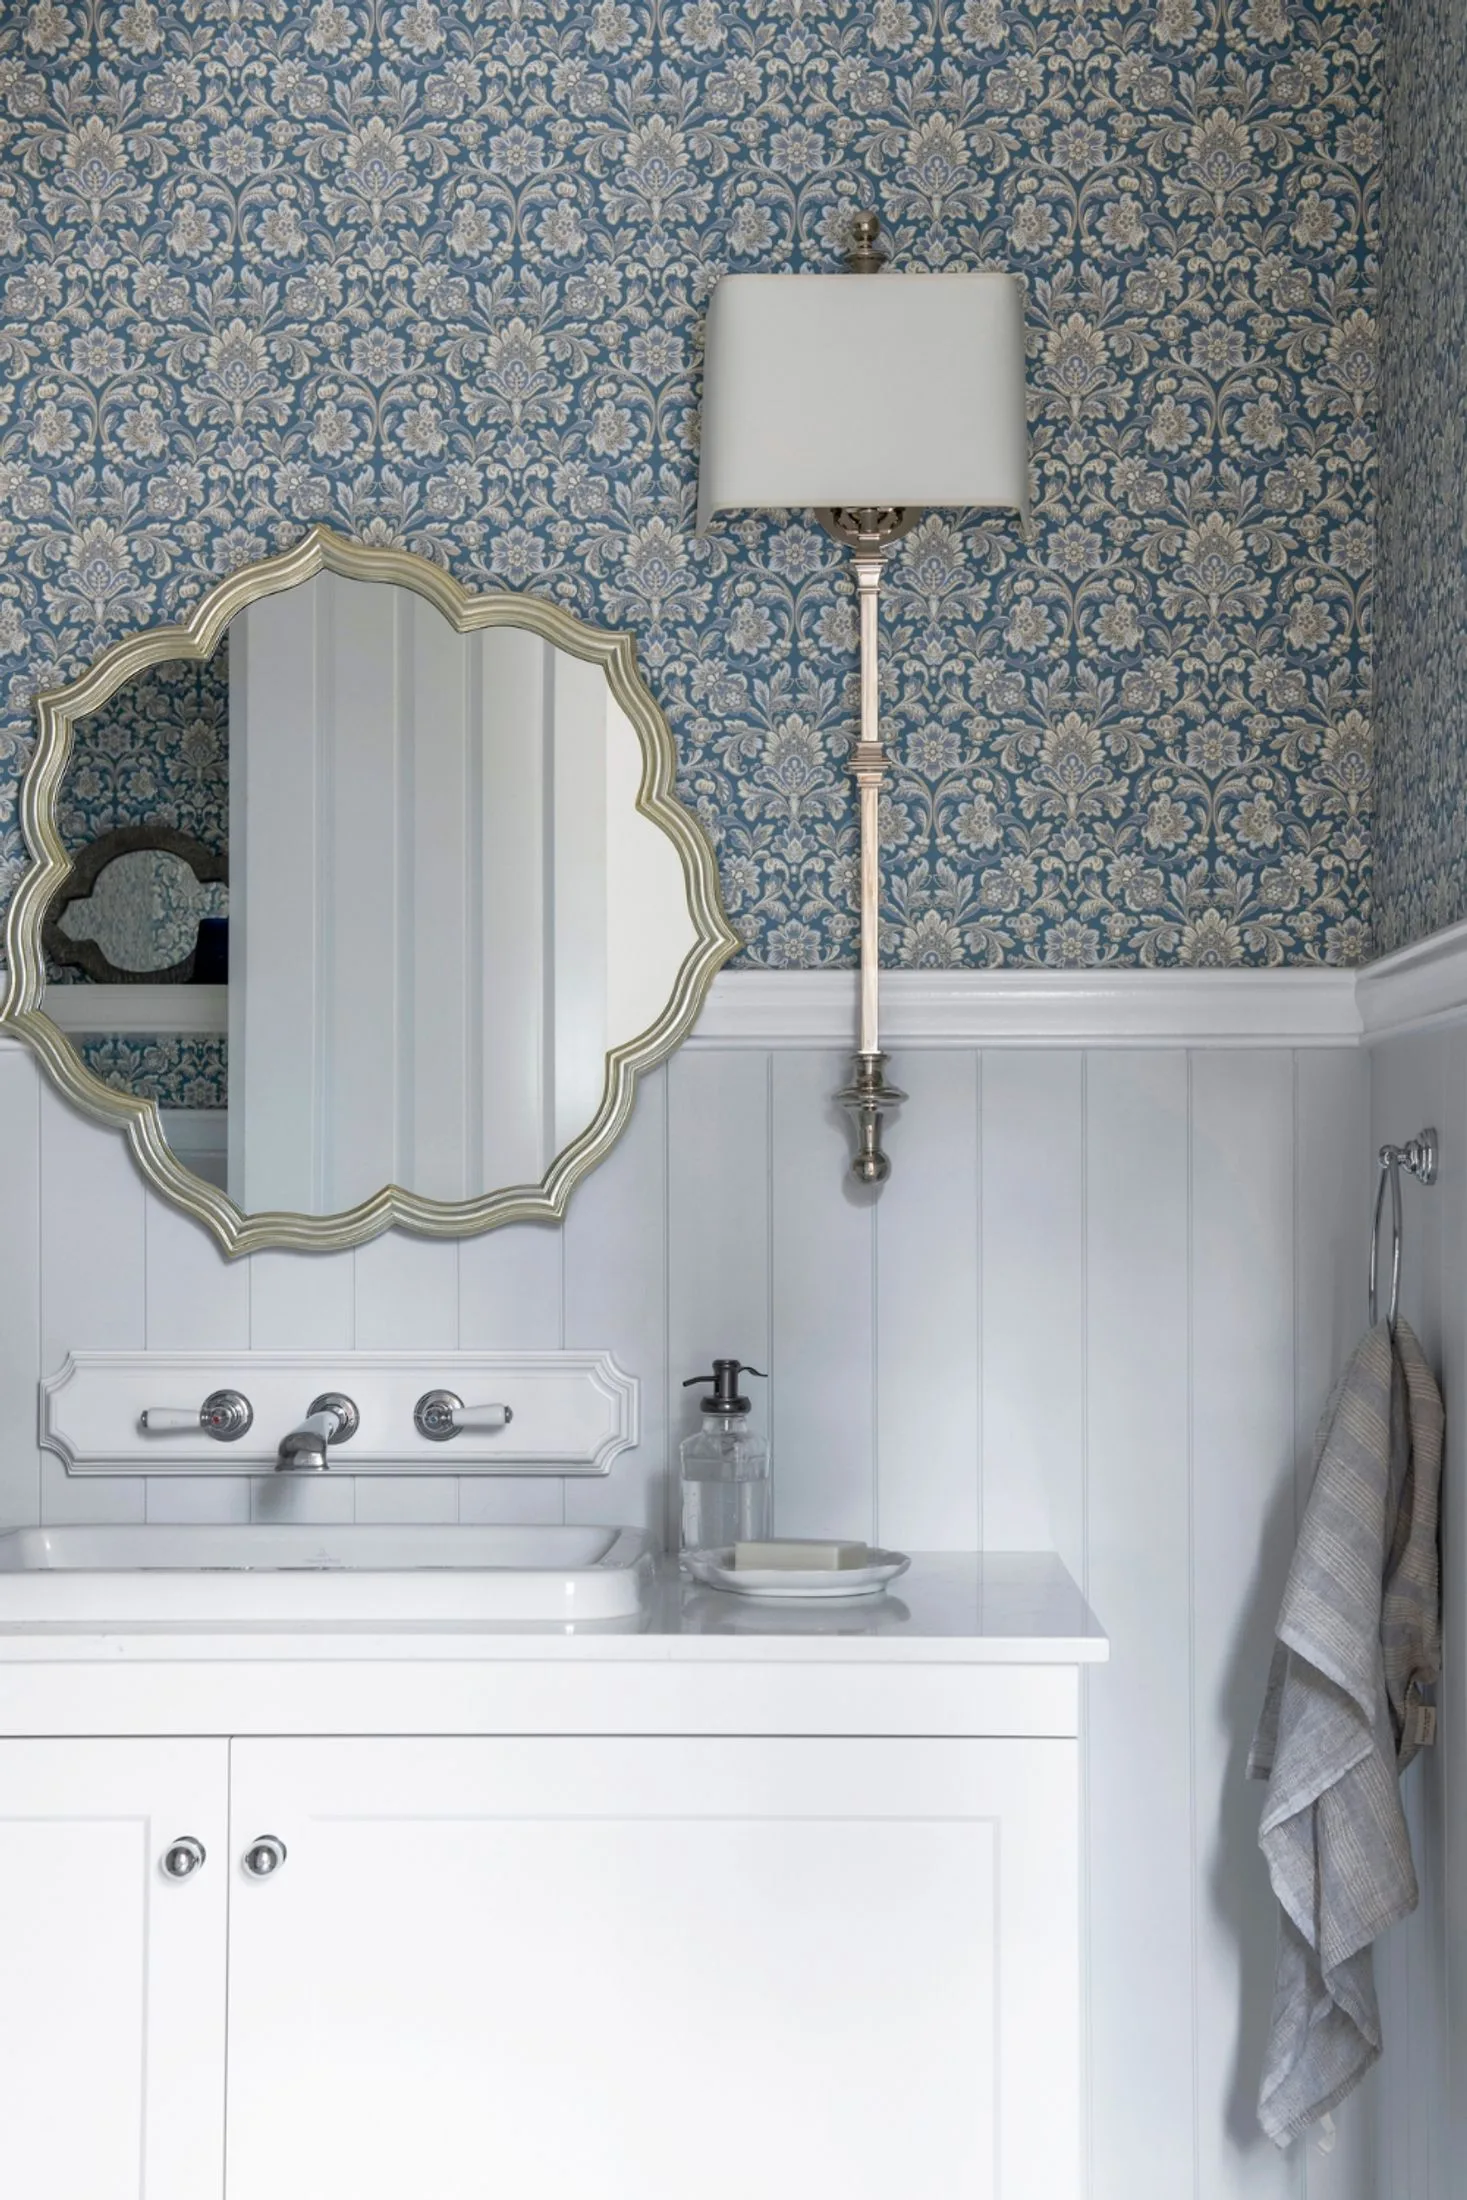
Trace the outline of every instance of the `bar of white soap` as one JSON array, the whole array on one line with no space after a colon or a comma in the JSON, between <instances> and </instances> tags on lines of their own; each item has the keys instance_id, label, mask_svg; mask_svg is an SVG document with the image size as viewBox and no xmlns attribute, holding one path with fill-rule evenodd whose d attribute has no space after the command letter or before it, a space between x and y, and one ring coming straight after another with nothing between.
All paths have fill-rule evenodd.
<instances>
[{"instance_id":1,"label":"bar of white soap","mask_svg":"<svg viewBox=\"0 0 1467 2200\"><path fill-rule=\"evenodd\" d=\"M734 1570L836 1571L864 1567L870 1560L870 1550L865 1543L810 1540L773 1540L758 1542L738 1542L734 1548Z\"/></svg>"}]
</instances>

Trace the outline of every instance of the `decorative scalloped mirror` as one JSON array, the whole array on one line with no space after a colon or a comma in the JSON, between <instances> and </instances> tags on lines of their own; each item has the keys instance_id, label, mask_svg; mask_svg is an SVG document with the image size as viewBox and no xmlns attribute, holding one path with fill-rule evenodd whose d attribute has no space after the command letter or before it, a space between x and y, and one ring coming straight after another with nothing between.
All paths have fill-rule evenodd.
<instances>
[{"instance_id":1,"label":"decorative scalloped mirror","mask_svg":"<svg viewBox=\"0 0 1467 2200\"><path fill-rule=\"evenodd\" d=\"M636 670L634 644L526 594L468 592L432 562L316 529L290 552L239 571L211 590L184 622L119 641L74 683L38 698L39 740L23 789L22 822L33 860L7 918L8 986L0 1025L27 1039L68 1098L126 1135L147 1182L210 1228L226 1251L341 1249L396 1225L434 1236L469 1235L512 1220L560 1218L574 1184L604 1157L629 1119L637 1077L680 1044L736 939L723 914L712 846L673 793L674 751L667 724Z\"/></svg>"}]
</instances>

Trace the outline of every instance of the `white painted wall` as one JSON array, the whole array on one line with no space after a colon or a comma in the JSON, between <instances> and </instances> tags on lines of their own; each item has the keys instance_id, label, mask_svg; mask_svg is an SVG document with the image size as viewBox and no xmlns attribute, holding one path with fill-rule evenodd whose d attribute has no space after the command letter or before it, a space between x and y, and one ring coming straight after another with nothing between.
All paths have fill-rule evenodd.
<instances>
[{"instance_id":1,"label":"white painted wall","mask_svg":"<svg viewBox=\"0 0 1467 2200\"><path fill-rule=\"evenodd\" d=\"M644 1085L627 1138L574 1196L564 1230L521 1227L452 1245L392 1236L340 1257L268 1255L228 1265L198 1228L145 1192L121 1143L56 1100L18 1047L0 1054L0 1513L7 1522L321 1508L357 1518L664 1520L664 1463L697 1409L679 1381L730 1351L772 1371L753 1391L771 1432L781 1528L873 1536L907 1548L1054 1542L1086 1587L1115 1644L1112 1665L1089 1680L1086 1761L1088 2136L1092 2200L1433 2200L1440 2186L1347 2182L1361 2147L1282 2160L1254 2134L1252 2096L1271 1984L1274 1921L1255 1838L1259 1794L1242 1777L1316 1414L1363 1317L1368 1058L1356 1048L902 1049L892 1065L912 1102L889 1136L895 1176L874 1204L846 1177L847 1126L828 1098L845 1073L842 1052L691 1046ZM531 1347L606 1346L643 1378L643 1444L603 1483L384 1479L316 1485L73 1484L35 1446L35 1380L72 1346ZM1424 1106L1405 1094L1386 1108L1395 1134L1414 1128ZM1406 1269L1419 1292L1426 1249L1413 1234Z\"/></svg>"}]
</instances>

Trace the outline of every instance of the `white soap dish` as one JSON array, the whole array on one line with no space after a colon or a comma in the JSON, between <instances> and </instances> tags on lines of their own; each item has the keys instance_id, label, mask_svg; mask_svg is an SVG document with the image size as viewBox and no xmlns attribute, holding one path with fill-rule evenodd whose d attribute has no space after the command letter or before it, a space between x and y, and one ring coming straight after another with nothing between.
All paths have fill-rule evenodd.
<instances>
[{"instance_id":1,"label":"white soap dish","mask_svg":"<svg viewBox=\"0 0 1467 2200\"><path fill-rule=\"evenodd\" d=\"M733 1548L683 1552L681 1562L696 1582L734 1594L758 1598L808 1601L814 1599L844 1599L877 1595L907 1570L911 1562L906 1554L872 1548L866 1565L836 1570L735 1569Z\"/></svg>"}]
</instances>

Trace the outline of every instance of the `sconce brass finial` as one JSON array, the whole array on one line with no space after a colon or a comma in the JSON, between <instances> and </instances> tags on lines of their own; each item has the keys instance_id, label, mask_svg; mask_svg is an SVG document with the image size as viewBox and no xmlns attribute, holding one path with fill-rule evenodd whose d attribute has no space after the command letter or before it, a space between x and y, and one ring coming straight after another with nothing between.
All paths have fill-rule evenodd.
<instances>
[{"instance_id":1,"label":"sconce brass finial","mask_svg":"<svg viewBox=\"0 0 1467 2200\"><path fill-rule=\"evenodd\" d=\"M870 210L855 214L851 224L852 244L846 255L846 266L849 271L860 274L874 274L880 272L889 255L876 243L881 229L879 216Z\"/></svg>"}]
</instances>

